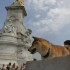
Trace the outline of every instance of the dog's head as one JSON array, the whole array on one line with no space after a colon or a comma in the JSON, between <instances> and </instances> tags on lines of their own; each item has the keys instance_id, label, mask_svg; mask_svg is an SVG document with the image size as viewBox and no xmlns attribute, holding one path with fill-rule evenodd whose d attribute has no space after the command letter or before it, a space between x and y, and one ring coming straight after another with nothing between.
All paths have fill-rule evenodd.
<instances>
[{"instance_id":1,"label":"dog's head","mask_svg":"<svg viewBox=\"0 0 70 70\"><path fill-rule=\"evenodd\" d=\"M29 51L33 54L37 52L37 50L40 45L40 44L39 40L35 37L33 37L34 41L32 42L32 46L27 50Z\"/></svg>"}]
</instances>

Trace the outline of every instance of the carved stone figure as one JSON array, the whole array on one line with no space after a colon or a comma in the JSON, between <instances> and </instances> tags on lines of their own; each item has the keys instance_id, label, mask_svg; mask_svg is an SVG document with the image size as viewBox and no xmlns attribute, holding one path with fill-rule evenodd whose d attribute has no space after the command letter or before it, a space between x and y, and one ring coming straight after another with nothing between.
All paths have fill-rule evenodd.
<instances>
[{"instance_id":1,"label":"carved stone figure","mask_svg":"<svg viewBox=\"0 0 70 70\"><path fill-rule=\"evenodd\" d=\"M21 35L22 40L26 47L27 48L31 46L31 42L30 35L32 31L29 29L27 29L25 35Z\"/></svg>"},{"instance_id":2,"label":"carved stone figure","mask_svg":"<svg viewBox=\"0 0 70 70\"><path fill-rule=\"evenodd\" d=\"M6 33L12 33L16 34L16 30L14 26L14 25L11 20L7 20L7 21L4 27L3 28L3 32Z\"/></svg>"}]
</instances>

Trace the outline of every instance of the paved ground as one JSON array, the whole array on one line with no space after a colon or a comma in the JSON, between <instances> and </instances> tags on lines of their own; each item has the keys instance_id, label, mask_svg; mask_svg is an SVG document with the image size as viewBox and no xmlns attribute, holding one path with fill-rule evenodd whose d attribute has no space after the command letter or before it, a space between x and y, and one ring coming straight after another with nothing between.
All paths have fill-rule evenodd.
<instances>
[{"instance_id":1,"label":"paved ground","mask_svg":"<svg viewBox=\"0 0 70 70\"><path fill-rule=\"evenodd\" d=\"M68 56L66 56L58 58L51 59L39 61L27 62L26 67L26 69L24 70L70 70L70 55Z\"/></svg>"}]
</instances>

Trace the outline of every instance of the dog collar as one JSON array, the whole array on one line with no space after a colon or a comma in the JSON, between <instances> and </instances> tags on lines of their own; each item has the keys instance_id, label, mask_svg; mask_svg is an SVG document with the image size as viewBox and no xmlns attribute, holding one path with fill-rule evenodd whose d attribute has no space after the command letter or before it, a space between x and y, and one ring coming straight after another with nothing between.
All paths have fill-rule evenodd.
<instances>
[{"instance_id":1,"label":"dog collar","mask_svg":"<svg viewBox=\"0 0 70 70\"><path fill-rule=\"evenodd\" d=\"M49 57L50 53L50 47L49 49L45 56L41 56L44 58L45 58Z\"/></svg>"}]
</instances>

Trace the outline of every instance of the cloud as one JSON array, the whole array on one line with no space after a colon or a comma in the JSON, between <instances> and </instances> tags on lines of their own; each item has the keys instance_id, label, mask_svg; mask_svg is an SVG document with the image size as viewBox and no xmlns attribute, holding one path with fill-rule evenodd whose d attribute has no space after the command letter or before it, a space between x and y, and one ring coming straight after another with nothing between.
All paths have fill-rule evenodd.
<instances>
[{"instance_id":1,"label":"cloud","mask_svg":"<svg viewBox=\"0 0 70 70\"><path fill-rule=\"evenodd\" d=\"M51 19L53 19L53 22L52 22L53 24L51 24L51 27L54 31L58 31L63 28L65 25L69 24L70 20L69 18L70 18L70 10L69 9L65 9L65 8L55 8L55 9L51 9L51 11L49 12L50 17L53 17ZM56 28L58 28L56 29ZM53 18L54 18L54 19Z\"/></svg>"},{"instance_id":2,"label":"cloud","mask_svg":"<svg viewBox=\"0 0 70 70\"><path fill-rule=\"evenodd\" d=\"M64 26L68 24L69 24L70 20L69 17L70 19L70 9L66 7L65 8L65 4L67 6L69 5L64 3L68 1L68 0L67 1L63 0L28 0L30 1L27 0L27 4L26 4L28 8L29 6L29 10L27 7L28 11L28 12L32 11L32 14L30 13L31 16L29 20L31 24L30 24L33 28L32 29L37 32L42 33L49 31L49 32L52 31L57 32L61 30L61 28L62 30ZM37 29L39 30L36 30Z\"/></svg>"}]
</instances>

